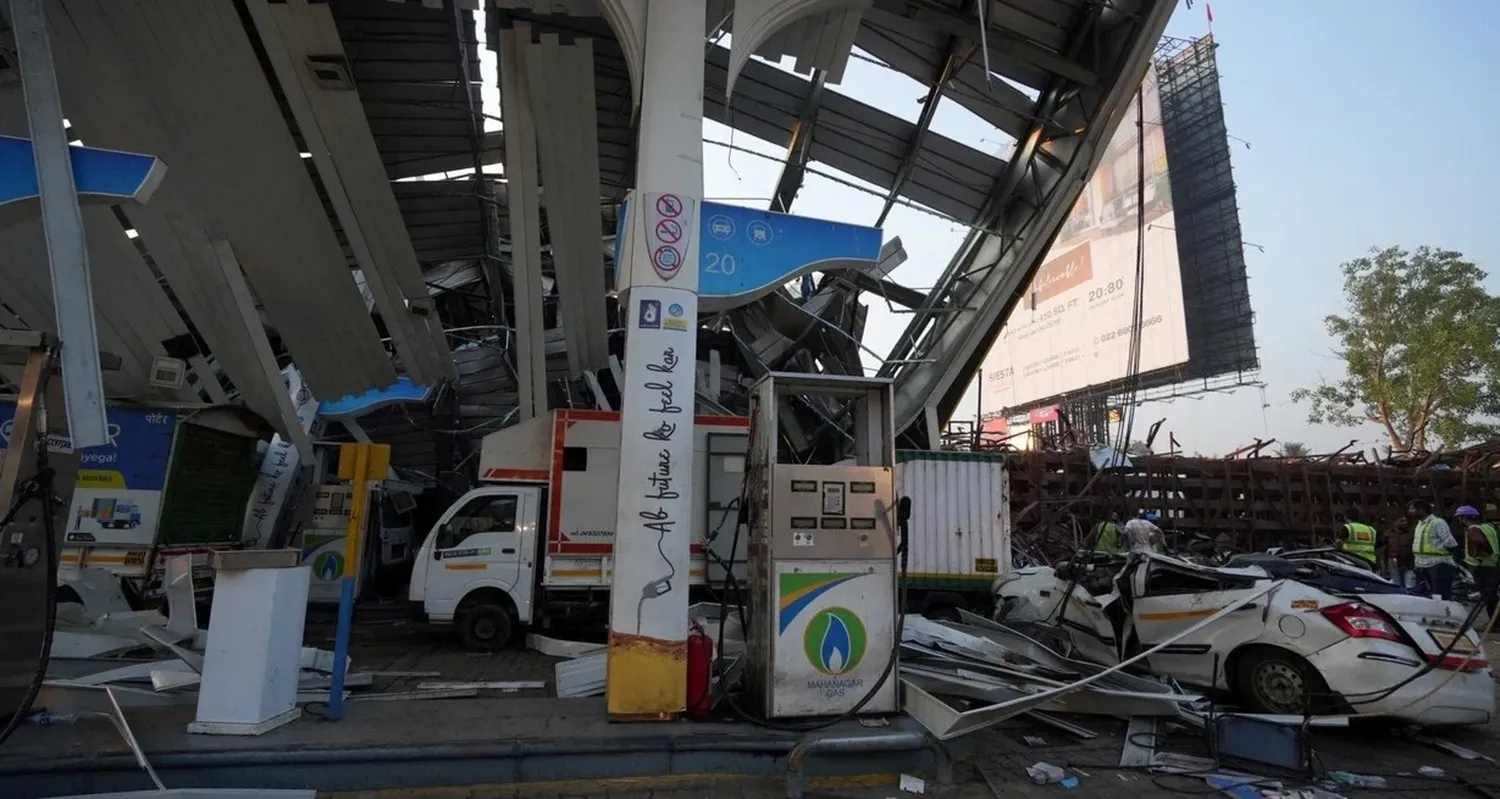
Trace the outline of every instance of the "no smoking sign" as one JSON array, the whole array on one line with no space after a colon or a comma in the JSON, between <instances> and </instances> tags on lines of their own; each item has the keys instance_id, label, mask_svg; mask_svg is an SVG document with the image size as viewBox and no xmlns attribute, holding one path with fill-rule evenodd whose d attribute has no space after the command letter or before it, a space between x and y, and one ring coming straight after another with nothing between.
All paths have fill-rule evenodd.
<instances>
[{"instance_id":1,"label":"no smoking sign","mask_svg":"<svg viewBox=\"0 0 1500 799\"><path fill-rule=\"evenodd\" d=\"M656 237L664 244L676 244L681 240L683 232L680 223L674 219L662 219L657 224L655 230Z\"/></svg>"}]
</instances>

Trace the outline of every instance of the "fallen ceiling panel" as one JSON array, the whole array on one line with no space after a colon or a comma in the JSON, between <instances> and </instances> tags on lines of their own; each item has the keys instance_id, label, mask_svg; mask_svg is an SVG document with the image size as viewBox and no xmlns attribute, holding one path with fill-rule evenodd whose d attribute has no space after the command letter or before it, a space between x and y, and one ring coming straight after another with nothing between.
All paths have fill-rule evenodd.
<instances>
[{"instance_id":1,"label":"fallen ceiling panel","mask_svg":"<svg viewBox=\"0 0 1500 799\"><path fill-rule=\"evenodd\" d=\"M313 185L233 5L179 0L67 0L52 7L60 61L93 61L93 70L118 72L115 83L135 83L134 94L142 103L128 112L151 117L158 123L145 140L119 144L109 141L115 117L93 114L93 124L79 127L91 143L155 154L166 162L217 239L226 239L290 354L318 397L335 398L391 384L396 374L343 257ZM85 105L69 114L86 115L102 84L92 81L79 86L89 93ZM99 52L114 52L112 63L100 63Z\"/></svg>"},{"instance_id":2,"label":"fallen ceiling panel","mask_svg":"<svg viewBox=\"0 0 1500 799\"><path fill-rule=\"evenodd\" d=\"M243 274L223 272L216 259L196 200L187 194L191 171L168 165L168 176L147 206L133 206L125 213L220 367L240 393L246 405L287 434L287 414L295 418L264 329L254 308L240 309L230 278L244 282ZM151 105L138 83L120 65L127 61L121 43L105 35L97 38L90 49L83 46L76 17L54 7L50 20L58 61L59 81L70 122L82 137L97 136L90 145L148 153L167 136L152 115L141 111Z\"/></svg>"},{"instance_id":3,"label":"fallen ceiling panel","mask_svg":"<svg viewBox=\"0 0 1500 799\"><path fill-rule=\"evenodd\" d=\"M94 297L100 349L121 358L120 369L103 372L107 395L111 398L152 396L194 399L194 392L186 389L180 392L151 388L147 381L152 358L166 353L163 342L188 332L186 326L109 207L90 205L82 209L91 267L91 286ZM19 321L29 328L55 335L55 312L45 240L39 216L0 230L0 271L5 287L0 299L22 317ZM0 84L0 135L28 137L25 110L18 81Z\"/></svg>"},{"instance_id":4,"label":"fallen ceiling panel","mask_svg":"<svg viewBox=\"0 0 1500 799\"><path fill-rule=\"evenodd\" d=\"M120 357L119 369L103 371L106 394L109 399L144 398L195 400L195 392L187 387L177 391L150 387L148 378L154 356L166 354L162 342L187 331L138 252L125 235L109 208L87 207L83 210L90 259L91 285L95 303L99 350ZM29 328L56 335L55 312L45 240L40 220L27 220L0 230L0 275L7 290L0 297L18 311ZM162 315L162 304L175 320L175 327Z\"/></svg>"},{"instance_id":5,"label":"fallen ceiling panel","mask_svg":"<svg viewBox=\"0 0 1500 799\"><path fill-rule=\"evenodd\" d=\"M343 48L350 58L356 86L379 151L392 179L473 167L469 99L479 106L479 65L473 16L466 13L455 15L451 8L357 0L334 0L329 4ZM461 25L462 34L470 45L468 97L465 93L455 23ZM485 149L501 144L498 131L486 136ZM421 83L410 65L420 62Z\"/></svg>"},{"instance_id":6,"label":"fallen ceiling panel","mask_svg":"<svg viewBox=\"0 0 1500 799\"><path fill-rule=\"evenodd\" d=\"M555 34L542 34L540 43L528 43L523 49L531 109L538 144L541 180L546 192L546 219L571 370L575 374L608 368L605 301L606 284L602 250L596 244L600 237L599 170L588 141L596 126L592 41L585 38L564 46Z\"/></svg>"},{"instance_id":7,"label":"fallen ceiling panel","mask_svg":"<svg viewBox=\"0 0 1500 799\"><path fill-rule=\"evenodd\" d=\"M222 262L202 221L194 215L191 203L180 188L166 180L149 205L127 210L126 214L151 256L219 365L239 392L241 401L293 441L302 431L262 323L255 307L245 301L249 288L237 264Z\"/></svg>"},{"instance_id":8,"label":"fallen ceiling panel","mask_svg":"<svg viewBox=\"0 0 1500 799\"><path fill-rule=\"evenodd\" d=\"M264 0L248 0L247 6L322 183L328 195L408 377L421 384L456 376L439 318L427 308L420 314L408 303L427 297L419 264L357 93L347 79L347 61L332 16L325 4L312 5L303 0L271 4ZM344 76L342 80L327 78L329 74Z\"/></svg>"}]
</instances>

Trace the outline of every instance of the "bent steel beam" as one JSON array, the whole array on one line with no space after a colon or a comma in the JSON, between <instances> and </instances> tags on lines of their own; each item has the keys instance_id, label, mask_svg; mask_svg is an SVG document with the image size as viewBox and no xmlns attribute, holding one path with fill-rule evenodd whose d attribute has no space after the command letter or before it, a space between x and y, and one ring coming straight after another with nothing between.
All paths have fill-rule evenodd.
<instances>
[{"instance_id":1,"label":"bent steel beam","mask_svg":"<svg viewBox=\"0 0 1500 799\"><path fill-rule=\"evenodd\" d=\"M957 404L983 355L1019 298L1018 293L1035 270L1102 154L1102 147L1127 112L1128 101L1138 87L1175 4L1167 0L1140 0L1135 11L1092 5L1075 30L1071 53L1097 52L1101 63L1093 70L1104 77L1093 88L1081 88L1059 77L1041 98L1033 125L996 185L989 208L959 250L924 307L914 317L881 374L896 378L896 428L919 440L925 409L934 404L945 419ZM1067 114L1083 132L1061 140L1046 138L1056 116ZM938 303L966 310L960 313L936 313ZM1050 165L1055 162L1067 165L1061 171ZM1044 148L1052 157L1039 157ZM1097 46L1084 46L1097 38Z\"/></svg>"},{"instance_id":2,"label":"bent steel beam","mask_svg":"<svg viewBox=\"0 0 1500 799\"><path fill-rule=\"evenodd\" d=\"M71 440L80 448L108 443L107 422L87 247L50 40L42 0L11 0L11 22L14 28L28 123L33 144L34 167L55 305L58 333L63 343L61 357L66 412Z\"/></svg>"}]
</instances>

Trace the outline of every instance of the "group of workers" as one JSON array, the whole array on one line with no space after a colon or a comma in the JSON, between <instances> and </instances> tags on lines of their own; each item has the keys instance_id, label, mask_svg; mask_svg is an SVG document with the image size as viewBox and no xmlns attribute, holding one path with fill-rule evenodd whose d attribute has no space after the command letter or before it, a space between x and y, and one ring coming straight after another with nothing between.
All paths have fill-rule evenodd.
<instances>
[{"instance_id":1,"label":"group of workers","mask_svg":"<svg viewBox=\"0 0 1500 799\"><path fill-rule=\"evenodd\" d=\"M1339 549L1366 560L1377 572L1386 561L1392 578L1404 583L1408 572L1426 584L1432 596L1451 600L1457 571L1457 561L1461 558L1473 575L1476 586L1485 594L1489 615L1496 612L1497 591L1493 590L1500 575L1500 536L1496 524L1498 513L1494 504L1486 505L1483 514L1473 505L1463 505L1454 510L1454 520L1463 532L1461 542L1446 519L1436 514L1430 501L1419 499L1408 503L1406 520L1397 521L1398 529L1410 525L1412 541L1409 559L1386 541L1359 509L1352 508L1335 517L1342 528L1338 542ZM1165 539L1156 512L1146 512L1121 524L1118 512L1096 524L1085 542L1085 547L1099 552L1163 552Z\"/></svg>"},{"instance_id":2,"label":"group of workers","mask_svg":"<svg viewBox=\"0 0 1500 799\"><path fill-rule=\"evenodd\" d=\"M1160 553L1165 551L1165 536L1159 525L1160 517L1155 511L1148 511L1121 524L1119 512L1112 512L1109 518L1096 524L1085 542L1085 548L1101 552L1155 552Z\"/></svg>"},{"instance_id":3,"label":"group of workers","mask_svg":"<svg viewBox=\"0 0 1500 799\"><path fill-rule=\"evenodd\" d=\"M1497 602L1496 592L1492 590L1500 576L1500 535L1496 526L1497 511L1495 504L1487 504L1483 512L1472 505L1461 505L1453 511L1453 518L1461 532L1461 540L1447 520L1437 514L1428 500L1417 499L1407 504L1407 519L1397 521L1399 531L1410 530L1411 540L1410 558L1396 547L1391 547L1357 509L1346 511L1339 520L1343 525L1342 536L1338 543L1342 550L1368 560L1377 570L1382 560L1389 564L1392 578L1403 581L1408 572L1426 584L1431 595L1452 600L1458 560L1462 560L1472 574L1477 588L1485 593L1488 612L1493 616Z\"/></svg>"}]
</instances>

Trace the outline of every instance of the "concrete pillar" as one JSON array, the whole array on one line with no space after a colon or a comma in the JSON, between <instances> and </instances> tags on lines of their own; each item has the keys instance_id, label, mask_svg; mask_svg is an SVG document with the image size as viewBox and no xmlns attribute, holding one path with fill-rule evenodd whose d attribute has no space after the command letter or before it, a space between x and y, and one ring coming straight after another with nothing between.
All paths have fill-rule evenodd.
<instances>
[{"instance_id":1,"label":"concrete pillar","mask_svg":"<svg viewBox=\"0 0 1500 799\"><path fill-rule=\"evenodd\" d=\"M695 403L698 264L697 214L703 191L702 128L706 10L704 0L651 0L645 7L645 49L639 85L642 101L636 191L631 199L618 288L627 315L620 451L620 474L608 658L607 709L614 720L673 719L686 707L686 655L689 555L693 526L693 416Z\"/></svg>"}]
</instances>

